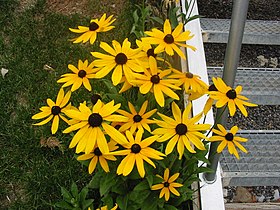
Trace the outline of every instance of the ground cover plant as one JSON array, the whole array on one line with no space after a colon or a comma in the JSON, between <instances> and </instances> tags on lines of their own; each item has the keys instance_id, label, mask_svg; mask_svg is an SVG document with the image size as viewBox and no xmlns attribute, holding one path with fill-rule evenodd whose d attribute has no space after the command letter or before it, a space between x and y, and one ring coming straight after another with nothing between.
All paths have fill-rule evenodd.
<instances>
[{"instance_id":1,"label":"ground cover plant","mask_svg":"<svg viewBox=\"0 0 280 210\"><path fill-rule=\"evenodd\" d=\"M4 181L0 183L5 195L9 196L9 184L15 188L21 188L12 204L11 209L44 209L48 208L69 209L187 209L192 198L193 191L189 186L198 179L197 174L210 170L197 164L198 160L209 162L205 157L209 141L221 141L218 152L228 146L229 152L239 158L236 147L246 153L246 149L239 143L247 140L235 135L238 129L236 125L228 131L220 124L214 130L212 125L198 123L214 104L218 107L228 107L231 116L235 114L237 107L246 117L247 113L244 106L254 106L242 95L240 86L235 89L230 88L219 78L213 78L214 85L208 87L198 76L188 72L183 73L173 67L174 55L187 59L180 47L188 47L195 50L195 46L190 46L185 43L194 36L190 31L183 32L183 24L177 21L175 1L167 5L167 14L165 19L151 18L153 28L146 28L146 18L141 18L150 10L144 3L136 9L141 13L133 13L134 26L140 16L142 28L129 31L134 37L125 33L124 17L112 15L105 11L92 19L82 18L78 15L68 16L50 13L44 10L48 2L39 1L18 18L13 15L18 2L3 5L11 10L4 18L3 26L10 39L3 41L2 47L4 55L3 64L7 68L11 69L1 82L1 87L5 85L5 92L1 88L1 102L5 108L4 119L12 115L12 121L2 122L1 144L6 148L0 159L4 159L1 175ZM196 116L191 116L192 101L205 94L210 96L204 110ZM185 108L180 96L184 93L189 94L189 101ZM43 149L33 145L39 138ZM210 127L217 135L209 139ZM63 199L57 203L60 188ZM190 19L183 15L184 25ZM9 18L16 18L10 27ZM37 33L27 33L31 30L35 28ZM12 69L17 69L17 73L12 74ZM69 29L74 33L69 35ZM14 177L9 177L10 172Z\"/></svg>"},{"instance_id":2,"label":"ground cover plant","mask_svg":"<svg viewBox=\"0 0 280 210\"><path fill-rule=\"evenodd\" d=\"M56 82L62 73L67 70L67 65L71 62L75 62L79 59L85 59L90 57L87 50L88 46L74 45L69 41L72 34L68 29L82 23L87 23L91 18L89 14L99 15L99 11L110 12L119 18L119 30L114 32L114 38L121 40L129 33L129 24L126 11L131 11L125 8L130 6L129 1L124 1L120 11L117 3L115 8L106 6L106 0L91 7L93 1L85 1L76 8L72 6L77 1L62 1L66 4L57 4L53 1L16 1L10 0L0 2L0 23L1 27L0 38L0 67L9 70L5 77L0 79L0 146L3 150L0 155L0 209L51 209L53 204L61 198L60 186L69 186L75 181L80 188L90 179L86 170L74 159L72 151L68 149L68 142L62 135L52 136L48 128L31 126L34 122L30 117L37 112L39 106L43 105L46 97L55 97L59 88ZM88 11L83 15L81 11ZM86 93L84 97L90 97ZM111 36L110 33L104 36Z\"/></svg>"}]
</instances>

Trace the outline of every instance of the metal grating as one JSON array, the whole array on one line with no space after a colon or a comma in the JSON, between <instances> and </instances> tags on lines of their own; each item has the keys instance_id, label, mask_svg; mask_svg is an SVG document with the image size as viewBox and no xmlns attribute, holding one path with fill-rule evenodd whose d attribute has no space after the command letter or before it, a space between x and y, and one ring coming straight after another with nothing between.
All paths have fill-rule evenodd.
<instances>
[{"instance_id":1,"label":"metal grating","mask_svg":"<svg viewBox=\"0 0 280 210\"><path fill-rule=\"evenodd\" d=\"M245 26L243 38L243 44L259 44L276 45L280 45L280 21L275 21L253 20L247 20ZM228 39L228 35L230 26L230 19L221 19L201 18L200 21L203 34L203 38L204 42L219 43L227 43Z\"/></svg>"},{"instance_id":2,"label":"metal grating","mask_svg":"<svg viewBox=\"0 0 280 210\"><path fill-rule=\"evenodd\" d=\"M244 130L240 131L236 134L248 139L247 143L241 143L248 151L248 153L239 152L240 156L239 160L237 159L226 150L222 152L220 161L223 173L222 175L223 181L224 186L278 186L280 182L280 130L266 130L268 131L260 130Z\"/></svg>"},{"instance_id":3,"label":"metal grating","mask_svg":"<svg viewBox=\"0 0 280 210\"><path fill-rule=\"evenodd\" d=\"M261 105L280 105L280 69L274 68L238 68L236 75L235 86L242 85L243 89L242 94L249 98L251 102ZM212 77L222 77L222 67L207 67L209 79L210 82Z\"/></svg>"}]
</instances>

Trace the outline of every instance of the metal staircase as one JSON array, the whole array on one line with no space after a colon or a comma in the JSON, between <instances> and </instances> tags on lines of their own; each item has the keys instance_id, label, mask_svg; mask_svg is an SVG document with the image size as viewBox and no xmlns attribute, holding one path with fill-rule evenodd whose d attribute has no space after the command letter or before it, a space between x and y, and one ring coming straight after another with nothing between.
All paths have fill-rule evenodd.
<instances>
[{"instance_id":1,"label":"metal staircase","mask_svg":"<svg viewBox=\"0 0 280 210\"><path fill-rule=\"evenodd\" d=\"M245 26L242 44L257 44L276 45L280 45L280 21L275 21L253 20L247 20ZM230 19L223 19L201 18L201 26L204 39L204 42L213 43L227 43L230 25Z\"/></svg>"},{"instance_id":2,"label":"metal staircase","mask_svg":"<svg viewBox=\"0 0 280 210\"><path fill-rule=\"evenodd\" d=\"M243 130L238 133L243 137L248 138L248 142L243 145L249 150L248 154L240 154L240 160L238 160L226 151L223 151L220 161L222 172L222 176L223 186L279 186L280 180L280 130ZM251 101L260 105L280 105L280 68L238 68L235 82L235 86L239 85L243 85L243 94L248 97ZM280 21L264 21L250 20L246 22L243 39L243 44L257 44L280 45ZM203 41L209 43L227 43L230 20L212 19L205 18L200 20L203 36ZM222 67L207 67L208 74L210 82L212 77L222 76Z\"/></svg>"}]
</instances>

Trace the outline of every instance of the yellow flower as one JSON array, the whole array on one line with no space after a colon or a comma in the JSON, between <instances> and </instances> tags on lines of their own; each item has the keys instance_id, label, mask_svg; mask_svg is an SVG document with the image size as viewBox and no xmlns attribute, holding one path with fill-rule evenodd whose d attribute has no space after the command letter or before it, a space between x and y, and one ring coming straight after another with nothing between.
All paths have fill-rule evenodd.
<instances>
[{"instance_id":1,"label":"yellow flower","mask_svg":"<svg viewBox=\"0 0 280 210\"><path fill-rule=\"evenodd\" d=\"M175 69L172 69L174 73L168 78L177 78L181 82L180 85L183 84L186 92L190 90L190 89L194 92L202 93L206 91L204 90L208 88L208 87L200 78L200 76L192 74L193 73L187 72L184 73Z\"/></svg>"},{"instance_id":2,"label":"yellow flower","mask_svg":"<svg viewBox=\"0 0 280 210\"><path fill-rule=\"evenodd\" d=\"M112 76L112 81L115 86L120 83L124 74L127 79L129 83L133 77L133 71L138 72L143 72L143 69L137 60L139 58L143 57L140 47L139 49L131 49L131 43L126 38L121 45L118 41L113 40L112 42L113 48L106 43L101 41L100 47L105 51L111 55L104 54L97 52L92 52L91 54L98 59L94 61L94 65L101 69L96 73L96 78L101 78L105 77L108 73L114 69Z\"/></svg>"},{"instance_id":3,"label":"yellow flower","mask_svg":"<svg viewBox=\"0 0 280 210\"><path fill-rule=\"evenodd\" d=\"M94 74L97 70L98 69L93 69L94 65L93 66L93 61L92 63L88 65L88 60L85 60L83 63L80 59L78 63L78 68L71 64L68 65L68 68L74 73L68 73L61 76L62 78L57 81L59 83L66 83L62 85L62 87L66 87L72 85L71 90L73 92L76 90L83 84L86 89L90 91L92 90L89 80L90 79L95 78L95 74Z\"/></svg>"},{"instance_id":4,"label":"yellow flower","mask_svg":"<svg viewBox=\"0 0 280 210\"><path fill-rule=\"evenodd\" d=\"M140 131L144 132L144 128L145 129L150 132L151 132L150 128L148 124L154 123L154 121L149 119L148 118L152 116L157 110L155 109L152 110L146 113L145 114L148 105L148 101L145 101L142 105L139 112L136 112L135 107L129 102L128 101L129 108L131 113L127 112L123 110L118 110L117 112L129 118L128 122L124 123L119 129L120 133L129 129L132 134L138 129Z\"/></svg>"},{"instance_id":5,"label":"yellow flower","mask_svg":"<svg viewBox=\"0 0 280 210\"><path fill-rule=\"evenodd\" d=\"M204 115L206 115L211 108L215 101L210 97L209 96L205 104L203 111ZM217 91L217 89L214 84L211 84L208 88L208 92L211 91ZM213 81L217 79L213 78Z\"/></svg>"},{"instance_id":6,"label":"yellow flower","mask_svg":"<svg viewBox=\"0 0 280 210\"><path fill-rule=\"evenodd\" d=\"M121 145L127 149L119 151L118 151L110 153L110 154L115 155L126 155L126 157L122 160L117 169L117 173L118 175L123 174L123 176L126 176L130 174L133 169L134 165L136 164L138 172L141 177L144 177L145 175L144 161L145 161L151 165L155 168L156 168L155 164L150 160L152 159L161 160L164 158L160 156L165 156L165 155L158 151L150 147L149 147L158 137L157 135L148 137L148 138L142 140L142 138L143 132L140 131L136 132L135 138L131 132L127 130L126 132L126 136L129 142L126 143Z\"/></svg>"},{"instance_id":7,"label":"yellow flower","mask_svg":"<svg viewBox=\"0 0 280 210\"><path fill-rule=\"evenodd\" d=\"M158 52L157 55L154 51L154 49L150 43L139 41L141 40L136 40L136 43L138 47L142 49L145 53L143 54L143 58L141 59L142 63L145 67L145 68L149 68L149 57L151 56L155 58L156 60L164 62L170 66L170 63L169 63L165 60L163 58L159 57L159 53L161 53L162 52ZM163 53L163 50L162 51Z\"/></svg>"},{"instance_id":8,"label":"yellow flower","mask_svg":"<svg viewBox=\"0 0 280 210\"><path fill-rule=\"evenodd\" d=\"M102 207L95 210L108 210L108 207L107 206L104 206ZM117 204L110 210L117 210L118 208L118 204Z\"/></svg>"},{"instance_id":9,"label":"yellow flower","mask_svg":"<svg viewBox=\"0 0 280 210\"><path fill-rule=\"evenodd\" d=\"M222 79L218 78L213 80L214 84L218 91L210 91L209 94L212 99L217 100L216 105L217 108L220 108L227 104L229 110L230 116L234 115L236 111L236 106L240 109L241 113L246 117L248 116L247 110L245 109L244 105L247 106L254 107L258 105L251 103L247 102L248 98L240 94L242 90L242 86L238 86L234 89L226 85Z\"/></svg>"},{"instance_id":10,"label":"yellow flower","mask_svg":"<svg viewBox=\"0 0 280 210\"><path fill-rule=\"evenodd\" d=\"M173 56L175 51L178 55L184 59L186 59L184 53L180 50L180 46L184 47L188 47L192 49L193 50L195 50L195 47L185 44L186 41L191 39L194 35L190 35L191 32L189 31L182 32L183 28L183 24L181 23L172 31L170 23L168 19L166 19L164 24L163 31L163 32L155 28L150 31L146 31L145 33L151 37L146 37L142 38L142 41L145 42L152 44L156 44L157 46L154 51L156 54L163 51L164 50L168 55Z\"/></svg>"},{"instance_id":11,"label":"yellow flower","mask_svg":"<svg viewBox=\"0 0 280 210\"><path fill-rule=\"evenodd\" d=\"M48 98L47 101L48 106L44 106L40 108L41 112L36 114L32 116L32 119L36 119L34 120L41 119L46 118L46 119L38 123L32 125L43 125L47 123L53 119L51 130L52 134L54 134L57 132L59 124L59 118L60 118L69 124L69 121L61 114L64 113L69 107L70 106L66 106L71 96L71 91L68 91L64 96L64 92L63 88L61 88L58 94L55 102Z\"/></svg>"},{"instance_id":12,"label":"yellow flower","mask_svg":"<svg viewBox=\"0 0 280 210\"><path fill-rule=\"evenodd\" d=\"M83 34L76 38L75 38L73 43L77 43L82 42L84 43L90 40L90 44L92 44L95 42L97 35L97 33L104 32L106 32L114 28L114 26L109 26L117 19L112 19L113 15L109 16L106 20L106 14L103 14L103 15L100 20L96 19L92 19L90 22L90 24L88 27L84 26L78 26L78 29L75 29L69 28L69 30L75 33L81 33Z\"/></svg>"},{"instance_id":13,"label":"yellow flower","mask_svg":"<svg viewBox=\"0 0 280 210\"><path fill-rule=\"evenodd\" d=\"M159 184L154 185L150 188L153 190L161 190L159 197L160 198L162 198L164 196L166 201L168 201L170 197L170 192L175 195L178 196L180 196L180 193L174 188L180 187L184 186L183 185L179 183L174 182L179 176L181 174L177 173L176 173L170 177L169 176L169 170L167 167L164 172L164 177L159 176L161 175L156 175L159 177L164 180L163 181L163 182Z\"/></svg>"},{"instance_id":14,"label":"yellow flower","mask_svg":"<svg viewBox=\"0 0 280 210\"><path fill-rule=\"evenodd\" d=\"M230 154L234 154L239 160L239 155L235 147L236 146L242 151L246 153L247 153L247 150L238 142L247 142L247 139L245 138L240 137L236 136L237 130L238 132L238 128L237 126L233 126L228 133L225 128L220 124L217 125L217 126L219 130L215 129L213 129L213 133L217 134L209 138L209 141L213 142L220 141L222 141L221 142L217 148L217 152L220 153L221 153L223 149L227 146L228 146L228 150Z\"/></svg>"},{"instance_id":15,"label":"yellow flower","mask_svg":"<svg viewBox=\"0 0 280 210\"><path fill-rule=\"evenodd\" d=\"M173 150L177 143L177 150L179 154L179 159L181 159L183 155L184 151L184 146L192 153L196 153L191 144L192 144L196 147L201 150L205 150L204 144L201 141L201 139L207 139L207 137L200 132L210 129L211 126L208 124L194 124L201 118L202 114L198 114L192 118L189 118L192 106L190 102L181 115L181 111L178 105L174 101L172 104L172 111L174 119L173 119L160 113L157 114L164 120L162 121L155 119L155 123L161 127L154 130L152 133L158 135L163 135L156 141L162 142L170 139L166 147L165 152L166 155L170 154Z\"/></svg>"},{"instance_id":16,"label":"yellow flower","mask_svg":"<svg viewBox=\"0 0 280 210\"><path fill-rule=\"evenodd\" d=\"M180 89L179 87L175 85L178 81L170 79L164 78L171 73L171 70L168 70L160 71L157 67L156 59L151 56L149 57L150 71L146 70L145 69L144 74L134 74L134 75L136 79L131 82L139 86L140 86L139 91L143 94L148 94L146 93L151 92L153 93L158 104L162 107L164 106L165 101L163 92L164 93L168 96L174 99L179 100L179 96L170 88L177 90L181 90Z\"/></svg>"},{"instance_id":17,"label":"yellow flower","mask_svg":"<svg viewBox=\"0 0 280 210\"><path fill-rule=\"evenodd\" d=\"M89 174L93 174L92 173L95 169L98 161L105 172L109 172L109 168L108 164L106 160L110 160L113 161L117 160L113 155L107 154L103 154L97 146L96 144L92 152L88 154L84 154L79 156L77 159L78 160L86 160L91 159L90 164L89 162L88 170ZM108 142L109 152L111 152L119 148L116 146L116 142L112 141Z\"/></svg>"},{"instance_id":18,"label":"yellow flower","mask_svg":"<svg viewBox=\"0 0 280 210\"><path fill-rule=\"evenodd\" d=\"M120 93L122 93L128 90L132 87L132 84L129 83L125 76L122 76L122 78L120 82L121 83L123 83L123 85L119 92Z\"/></svg>"},{"instance_id":19,"label":"yellow flower","mask_svg":"<svg viewBox=\"0 0 280 210\"><path fill-rule=\"evenodd\" d=\"M79 130L74 136L69 146L71 148L76 146L76 153L84 152L88 154L93 150L96 144L99 148L102 153L109 153L109 148L103 130L114 140L118 143L123 143L127 142L126 137L122 134L112 126L107 123L114 121L122 122L126 122L129 118L123 116L112 114L120 108L120 104L115 105L113 100L106 104L98 100L96 104L91 109L84 104L80 104L79 110L73 110L75 109L65 111L65 114L71 118L75 119L76 123L72 125L63 131L63 133L69 133L76 130Z\"/></svg>"}]
</instances>

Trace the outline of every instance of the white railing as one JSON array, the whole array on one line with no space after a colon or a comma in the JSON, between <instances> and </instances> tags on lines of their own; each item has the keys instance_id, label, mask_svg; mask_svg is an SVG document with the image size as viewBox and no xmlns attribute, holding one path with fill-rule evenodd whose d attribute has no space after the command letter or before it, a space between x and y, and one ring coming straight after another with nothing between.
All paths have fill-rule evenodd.
<instances>
[{"instance_id":1,"label":"white railing","mask_svg":"<svg viewBox=\"0 0 280 210\"><path fill-rule=\"evenodd\" d=\"M190 40L186 43L196 47L197 49L195 52L190 49L187 49L187 66L182 62L183 69L185 67L192 73L200 76L205 83L209 84L206 63L204 50L201 29L200 23L199 19L195 19L185 25L185 30L190 30L195 36ZM198 203L199 209L204 210L225 210L222 185L221 176L221 171L219 166L216 173L216 178L215 182L211 183L206 183L203 178L201 173L200 177L201 181L198 186L199 190L199 194L200 202ZM204 96L194 101L193 102L193 114L195 115L201 112L207 99L207 96ZM206 118L205 123L213 124L214 122L213 113L211 109ZM194 1L190 0L181 0L181 4L183 12L186 13L185 8L185 1L192 2ZM195 15L198 14L198 10L196 1L193 9L191 15Z\"/></svg>"}]
</instances>

